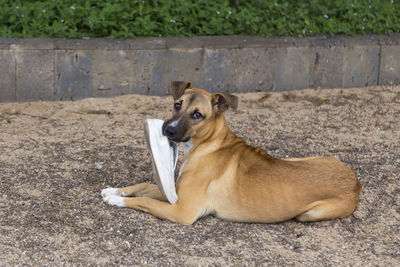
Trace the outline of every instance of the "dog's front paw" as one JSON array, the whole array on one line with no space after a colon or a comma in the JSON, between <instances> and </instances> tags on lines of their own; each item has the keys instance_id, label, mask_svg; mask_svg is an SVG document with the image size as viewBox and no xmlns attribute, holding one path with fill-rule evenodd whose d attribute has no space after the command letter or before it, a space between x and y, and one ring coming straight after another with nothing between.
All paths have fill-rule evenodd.
<instances>
[{"instance_id":1,"label":"dog's front paw","mask_svg":"<svg viewBox=\"0 0 400 267\"><path fill-rule=\"evenodd\" d=\"M119 188L105 188L107 189L103 189L101 192L101 196L104 198L108 196L115 195L115 196L119 196L118 192Z\"/></svg>"},{"instance_id":2,"label":"dog's front paw","mask_svg":"<svg viewBox=\"0 0 400 267\"><path fill-rule=\"evenodd\" d=\"M124 197L122 197L118 195L109 195L104 197L103 196L103 200L107 203L111 205L121 207L125 207L124 201Z\"/></svg>"}]
</instances>

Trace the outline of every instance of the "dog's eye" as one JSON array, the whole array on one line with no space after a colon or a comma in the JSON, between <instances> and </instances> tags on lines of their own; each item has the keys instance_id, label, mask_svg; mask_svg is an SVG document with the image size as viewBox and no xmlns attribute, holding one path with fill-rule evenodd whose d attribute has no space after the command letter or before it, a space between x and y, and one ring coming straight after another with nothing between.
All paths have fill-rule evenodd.
<instances>
[{"instance_id":1,"label":"dog's eye","mask_svg":"<svg viewBox=\"0 0 400 267\"><path fill-rule=\"evenodd\" d=\"M192 114L192 119L198 119L203 118L203 116L200 112L196 111Z\"/></svg>"},{"instance_id":2,"label":"dog's eye","mask_svg":"<svg viewBox=\"0 0 400 267\"><path fill-rule=\"evenodd\" d=\"M179 111L181 109L182 103L183 102L176 102L174 105L174 109L177 111Z\"/></svg>"}]
</instances>

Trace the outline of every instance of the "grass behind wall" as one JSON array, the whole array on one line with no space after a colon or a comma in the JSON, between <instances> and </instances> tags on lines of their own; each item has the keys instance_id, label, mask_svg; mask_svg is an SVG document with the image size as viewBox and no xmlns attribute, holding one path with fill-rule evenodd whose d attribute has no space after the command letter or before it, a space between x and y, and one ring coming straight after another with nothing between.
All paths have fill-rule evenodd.
<instances>
[{"instance_id":1,"label":"grass behind wall","mask_svg":"<svg viewBox=\"0 0 400 267\"><path fill-rule=\"evenodd\" d=\"M270 0L124 0L65 0L61 1L49 0L36 1L32 0L0 0L0 37L60 37L71 38L94 37L117 38L121 39L151 36L182 36L227 35L290 36L310 36L318 34L346 34L351 35L371 33L380 34L389 34L395 32L400 32L400 0L290 0L286 1Z\"/></svg>"}]
</instances>

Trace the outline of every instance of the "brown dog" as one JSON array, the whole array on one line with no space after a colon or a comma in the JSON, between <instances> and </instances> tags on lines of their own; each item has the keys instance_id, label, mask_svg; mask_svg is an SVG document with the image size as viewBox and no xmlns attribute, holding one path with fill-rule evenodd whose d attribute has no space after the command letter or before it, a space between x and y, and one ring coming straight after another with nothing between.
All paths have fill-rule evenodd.
<instances>
[{"instance_id":1,"label":"brown dog","mask_svg":"<svg viewBox=\"0 0 400 267\"><path fill-rule=\"evenodd\" d=\"M237 109L237 97L229 94L211 94L203 90L192 88L190 82L171 82L171 93L174 99L174 116L163 124L163 133L171 140L177 142L189 141L194 145L186 155L177 187L178 200L177 204L168 204L156 185L143 183L121 189L109 188L103 190L102 195L105 201L112 205L132 208L148 212L155 216L188 225L192 224L199 218L209 214L231 221L270 223L296 218L300 221L318 221L349 216L356 208L361 187L354 172L337 159L326 157L316 157L280 160L270 156L261 149L246 145L244 141L233 134L228 127L223 114L229 107Z\"/></svg>"}]
</instances>

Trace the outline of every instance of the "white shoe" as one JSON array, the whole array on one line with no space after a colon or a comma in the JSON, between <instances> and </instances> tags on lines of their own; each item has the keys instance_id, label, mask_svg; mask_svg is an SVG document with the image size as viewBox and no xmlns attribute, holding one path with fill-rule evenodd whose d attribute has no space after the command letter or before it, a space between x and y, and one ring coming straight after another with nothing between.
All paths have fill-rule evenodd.
<instances>
[{"instance_id":1,"label":"white shoe","mask_svg":"<svg viewBox=\"0 0 400 267\"><path fill-rule=\"evenodd\" d=\"M175 177L175 172L178 156L178 147L175 142L170 142L167 137L162 134L162 126L164 122L163 120L155 119L147 119L144 124L145 137L151 156L154 175L153 176L160 190L166 197L171 204L177 203L178 197L176 192Z\"/></svg>"}]
</instances>

